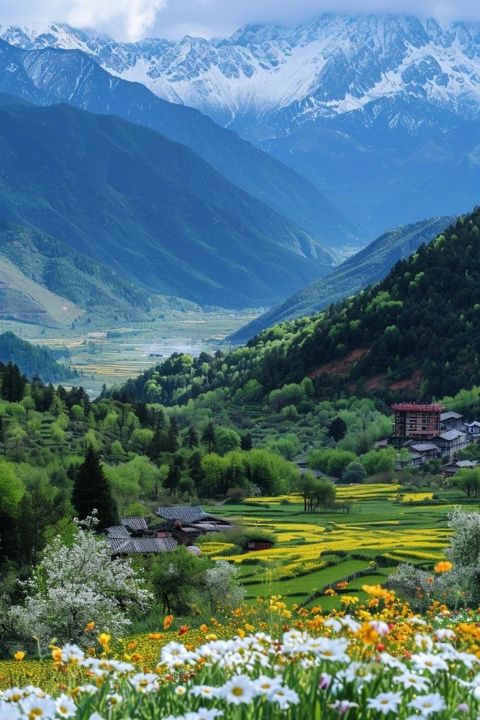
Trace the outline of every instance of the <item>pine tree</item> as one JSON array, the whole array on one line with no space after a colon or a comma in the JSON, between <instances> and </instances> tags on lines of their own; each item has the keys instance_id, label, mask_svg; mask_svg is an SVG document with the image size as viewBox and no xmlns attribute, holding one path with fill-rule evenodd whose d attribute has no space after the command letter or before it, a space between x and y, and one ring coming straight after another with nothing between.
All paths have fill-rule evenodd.
<instances>
[{"instance_id":1,"label":"pine tree","mask_svg":"<svg viewBox=\"0 0 480 720\"><path fill-rule=\"evenodd\" d=\"M75 478L72 496L72 503L80 519L84 519L92 514L93 510L97 510L98 523L97 530L103 530L107 527L114 525L118 522L118 510L109 484L98 456L92 447L88 446L86 452L84 462L79 468Z\"/></svg>"},{"instance_id":2,"label":"pine tree","mask_svg":"<svg viewBox=\"0 0 480 720\"><path fill-rule=\"evenodd\" d=\"M205 429L202 435L202 442L207 446L207 450L210 455L213 450L215 443L215 428L213 423L209 423Z\"/></svg>"},{"instance_id":3,"label":"pine tree","mask_svg":"<svg viewBox=\"0 0 480 720\"><path fill-rule=\"evenodd\" d=\"M182 471L184 466L183 457L176 455L173 460L172 465L170 466L168 474L165 483L166 488L170 491L172 495L176 494L181 479Z\"/></svg>"},{"instance_id":4,"label":"pine tree","mask_svg":"<svg viewBox=\"0 0 480 720\"><path fill-rule=\"evenodd\" d=\"M14 403L22 400L26 384L26 378L21 373L18 367L12 363L10 361L4 370L2 382L2 396L6 401Z\"/></svg>"},{"instance_id":5,"label":"pine tree","mask_svg":"<svg viewBox=\"0 0 480 720\"><path fill-rule=\"evenodd\" d=\"M170 422L170 425L168 433L168 451L172 453L176 452L179 446L179 433L178 426L176 421L173 417Z\"/></svg>"},{"instance_id":6,"label":"pine tree","mask_svg":"<svg viewBox=\"0 0 480 720\"><path fill-rule=\"evenodd\" d=\"M188 462L188 468L191 479L196 489L197 495L199 495L204 478L204 473L202 465L202 455L200 451L196 450L197 451L193 452Z\"/></svg>"},{"instance_id":7,"label":"pine tree","mask_svg":"<svg viewBox=\"0 0 480 720\"><path fill-rule=\"evenodd\" d=\"M330 425L328 433L331 438L337 442L344 438L346 434L347 430L347 426L341 417L337 417Z\"/></svg>"},{"instance_id":8,"label":"pine tree","mask_svg":"<svg viewBox=\"0 0 480 720\"><path fill-rule=\"evenodd\" d=\"M199 441L197 433L194 427L190 426L187 433L187 438L186 443L188 448L191 449L198 447Z\"/></svg>"},{"instance_id":9,"label":"pine tree","mask_svg":"<svg viewBox=\"0 0 480 720\"><path fill-rule=\"evenodd\" d=\"M241 449L244 451L248 451L252 450L253 446L253 440L252 436L248 433L241 437Z\"/></svg>"}]
</instances>

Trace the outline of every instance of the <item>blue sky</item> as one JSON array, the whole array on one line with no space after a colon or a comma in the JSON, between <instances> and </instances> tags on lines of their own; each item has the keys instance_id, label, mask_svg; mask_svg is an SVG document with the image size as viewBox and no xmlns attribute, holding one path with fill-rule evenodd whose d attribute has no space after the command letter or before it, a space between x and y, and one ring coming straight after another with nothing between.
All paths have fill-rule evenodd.
<instances>
[{"instance_id":1,"label":"blue sky","mask_svg":"<svg viewBox=\"0 0 480 720\"><path fill-rule=\"evenodd\" d=\"M209 37L229 34L245 23L256 22L274 22L285 24L301 22L309 19L322 12L343 12L354 13L377 12L403 12L433 16L443 19L480 19L480 3L475 0L374 0L0 0L0 24L26 24L54 20L67 22L79 26L96 28L119 39L136 39L147 36L161 36L175 39L186 34L197 34Z\"/></svg>"}]
</instances>

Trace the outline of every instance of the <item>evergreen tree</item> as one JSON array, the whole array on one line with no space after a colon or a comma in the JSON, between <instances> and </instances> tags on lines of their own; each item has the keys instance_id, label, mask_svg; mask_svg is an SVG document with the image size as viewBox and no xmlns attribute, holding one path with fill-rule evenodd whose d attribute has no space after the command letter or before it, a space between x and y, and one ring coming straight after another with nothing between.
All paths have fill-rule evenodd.
<instances>
[{"instance_id":1,"label":"evergreen tree","mask_svg":"<svg viewBox=\"0 0 480 720\"><path fill-rule=\"evenodd\" d=\"M247 433L241 437L241 450L245 451L249 451L252 450L253 446L253 439L251 435L252 434Z\"/></svg>"},{"instance_id":2,"label":"evergreen tree","mask_svg":"<svg viewBox=\"0 0 480 720\"><path fill-rule=\"evenodd\" d=\"M215 444L215 429L214 424L210 422L205 429L202 435L202 442L207 446L207 450L208 454L211 454L214 448Z\"/></svg>"},{"instance_id":3,"label":"evergreen tree","mask_svg":"<svg viewBox=\"0 0 480 720\"><path fill-rule=\"evenodd\" d=\"M169 439L168 435L165 430L158 426L154 434L152 441L150 445L148 454L151 459L155 461L159 459L162 453L169 451Z\"/></svg>"},{"instance_id":4,"label":"evergreen tree","mask_svg":"<svg viewBox=\"0 0 480 720\"><path fill-rule=\"evenodd\" d=\"M75 478L72 496L72 503L80 519L84 519L92 514L93 510L96 509L99 522L97 530L102 530L118 522L118 510L109 484L98 456L92 447L88 446L86 452L84 462L79 468Z\"/></svg>"},{"instance_id":5,"label":"evergreen tree","mask_svg":"<svg viewBox=\"0 0 480 720\"><path fill-rule=\"evenodd\" d=\"M21 373L18 367L12 363L10 361L3 372L2 387L2 398L9 402L17 402L22 401L26 384L26 378Z\"/></svg>"},{"instance_id":6,"label":"evergreen tree","mask_svg":"<svg viewBox=\"0 0 480 720\"><path fill-rule=\"evenodd\" d=\"M203 469L202 464L202 455L200 451L196 450L197 451L193 452L188 462L188 466L190 477L195 486L198 496L205 476Z\"/></svg>"},{"instance_id":7,"label":"evergreen tree","mask_svg":"<svg viewBox=\"0 0 480 720\"><path fill-rule=\"evenodd\" d=\"M199 441L199 439L196 431L194 427L190 426L188 430L187 435L186 443L188 448L191 449L198 447Z\"/></svg>"},{"instance_id":8,"label":"evergreen tree","mask_svg":"<svg viewBox=\"0 0 480 720\"><path fill-rule=\"evenodd\" d=\"M329 436L336 442L338 442L344 438L346 434L347 430L347 426L343 419L338 417L333 420L330 426L328 432Z\"/></svg>"},{"instance_id":9,"label":"evergreen tree","mask_svg":"<svg viewBox=\"0 0 480 720\"><path fill-rule=\"evenodd\" d=\"M173 417L170 422L170 425L168 433L168 451L172 453L176 452L179 446L179 432L177 423Z\"/></svg>"},{"instance_id":10,"label":"evergreen tree","mask_svg":"<svg viewBox=\"0 0 480 720\"><path fill-rule=\"evenodd\" d=\"M169 470L165 483L165 485L172 495L176 494L181 478L182 472L184 465L183 458L177 454L174 458Z\"/></svg>"}]
</instances>

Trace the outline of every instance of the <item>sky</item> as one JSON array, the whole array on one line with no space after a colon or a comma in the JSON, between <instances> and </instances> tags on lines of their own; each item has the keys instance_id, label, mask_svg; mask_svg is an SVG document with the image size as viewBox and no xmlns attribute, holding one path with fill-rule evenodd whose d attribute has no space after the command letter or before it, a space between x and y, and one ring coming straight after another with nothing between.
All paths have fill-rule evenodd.
<instances>
[{"instance_id":1,"label":"sky","mask_svg":"<svg viewBox=\"0 0 480 720\"><path fill-rule=\"evenodd\" d=\"M41 23L52 21L66 22L78 27L92 28L120 40L135 40L145 37L162 37L177 39L187 34L208 37L227 36L246 23L257 23L271 22L288 25L310 20L322 12L360 13L377 12L409 13L437 17L443 20L480 20L480 3L476 0L393 0L0 0L0 25Z\"/></svg>"}]
</instances>

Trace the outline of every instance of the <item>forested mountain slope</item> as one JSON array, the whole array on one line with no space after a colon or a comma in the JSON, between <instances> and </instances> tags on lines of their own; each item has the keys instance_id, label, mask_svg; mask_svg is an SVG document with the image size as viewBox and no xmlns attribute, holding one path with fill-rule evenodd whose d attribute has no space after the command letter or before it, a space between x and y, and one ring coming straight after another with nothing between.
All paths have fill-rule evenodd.
<instances>
[{"instance_id":1,"label":"forested mountain slope","mask_svg":"<svg viewBox=\"0 0 480 720\"><path fill-rule=\"evenodd\" d=\"M382 282L315 316L281 324L262 333L245 347L213 358L200 357L197 361L176 357L127 384L122 391L135 397L157 399L165 404L183 403L192 398L208 398L208 391L214 390L224 396L217 401L261 402L267 392L293 382L301 382L307 375L313 380L318 396L334 397L336 393L380 394L386 399L396 396L405 399L426 399L448 395L480 383L480 208L462 218L427 246L421 246L413 256L399 262Z\"/></svg>"},{"instance_id":2,"label":"forested mountain slope","mask_svg":"<svg viewBox=\"0 0 480 720\"><path fill-rule=\"evenodd\" d=\"M351 222L320 193L318 189L291 168L241 138L235 133L221 127L196 110L162 100L143 85L112 76L88 55L78 50L61 50L48 47L38 50L23 50L0 40L0 91L17 95L38 105L47 105L64 102L94 113L113 114L140 125L152 128L171 140L185 145L197 153L226 178L239 187L306 230L315 238L310 252L315 255L317 245L321 255L325 247L338 247L357 243L366 236L355 222Z\"/></svg>"},{"instance_id":3,"label":"forested mountain slope","mask_svg":"<svg viewBox=\"0 0 480 720\"><path fill-rule=\"evenodd\" d=\"M332 267L331 255L320 252L312 237L269 208L227 181L191 150L148 129L117 118L91 114L65 105L43 108L32 106L6 104L0 107L0 147L3 171L0 176L0 218L47 233L148 291L181 297L203 304L237 307L265 305L280 299Z\"/></svg>"},{"instance_id":4,"label":"forested mountain slope","mask_svg":"<svg viewBox=\"0 0 480 720\"><path fill-rule=\"evenodd\" d=\"M242 328L228 339L235 344L244 343L265 329L281 322L317 313L332 303L336 303L385 277L398 260L407 258L422 244L432 240L454 220L449 217L441 217L397 228L386 233L358 253L350 257L331 273L301 290L278 306L268 311Z\"/></svg>"},{"instance_id":5,"label":"forested mountain slope","mask_svg":"<svg viewBox=\"0 0 480 720\"><path fill-rule=\"evenodd\" d=\"M6 364L11 363L15 363L19 368L21 372L29 378L40 377L46 382L51 382L64 381L76 377L76 373L58 362L55 359L47 349L32 344L19 338L11 332L7 332L0 335L0 363Z\"/></svg>"}]
</instances>

